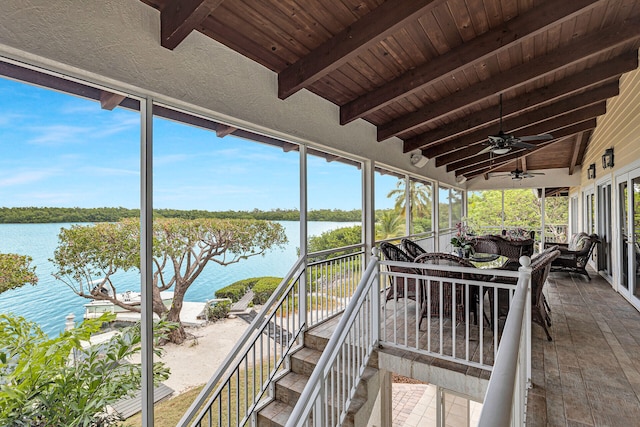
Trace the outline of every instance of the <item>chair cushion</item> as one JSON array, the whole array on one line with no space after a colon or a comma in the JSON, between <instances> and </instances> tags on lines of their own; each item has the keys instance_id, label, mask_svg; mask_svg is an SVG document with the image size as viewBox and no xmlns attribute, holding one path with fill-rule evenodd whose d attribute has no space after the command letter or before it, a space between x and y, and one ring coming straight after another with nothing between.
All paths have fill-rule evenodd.
<instances>
[{"instance_id":1,"label":"chair cushion","mask_svg":"<svg viewBox=\"0 0 640 427\"><path fill-rule=\"evenodd\" d=\"M511 241L524 241L530 239L530 232L522 228L517 228L513 229L507 230L504 236L505 239Z\"/></svg>"}]
</instances>

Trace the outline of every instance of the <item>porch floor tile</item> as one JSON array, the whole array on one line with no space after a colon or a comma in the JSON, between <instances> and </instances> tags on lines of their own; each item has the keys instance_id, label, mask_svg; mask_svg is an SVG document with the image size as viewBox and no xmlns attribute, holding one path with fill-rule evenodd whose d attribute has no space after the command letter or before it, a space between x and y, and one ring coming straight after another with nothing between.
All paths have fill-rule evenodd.
<instances>
[{"instance_id":1,"label":"porch floor tile","mask_svg":"<svg viewBox=\"0 0 640 427\"><path fill-rule=\"evenodd\" d=\"M530 391L527 421L527 426L625 426L638 425L640 418L640 313L603 279L591 270L592 281L588 281L584 276L561 273L551 273L545 289L551 308L552 325L550 329L553 341L548 342L541 327L534 324L532 332L532 366L533 387Z\"/></svg>"}]
</instances>

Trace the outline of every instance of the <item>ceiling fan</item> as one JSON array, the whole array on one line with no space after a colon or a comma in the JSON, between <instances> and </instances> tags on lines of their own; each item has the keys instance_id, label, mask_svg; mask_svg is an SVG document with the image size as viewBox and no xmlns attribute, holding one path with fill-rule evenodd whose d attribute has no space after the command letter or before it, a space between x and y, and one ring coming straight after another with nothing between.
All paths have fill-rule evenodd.
<instances>
[{"instance_id":1,"label":"ceiling fan","mask_svg":"<svg viewBox=\"0 0 640 427\"><path fill-rule=\"evenodd\" d=\"M495 135L490 135L484 144L489 145L477 154L483 154L489 152L498 155L506 154L513 148L519 148L532 149L538 146L526 142L530 141L535 141L550 140L554 137L550 134L544 134L518 137L504 132L502 126L502 94L500 94L500 127L499 132Z\"/></svg>"},{"instance_id":2,"label":"ceiling fan","mask_svg":"<svg viewBox=\"0 0 640 427\"><path fill-rule=\"evenodd\" d=\"M509 176L514 180L521 180L527 178L532 178L535 176L541 176L546 174L541 172L540 173L536 173L526 172L516 167L516 169L508 173L502 174L492 174L492 176L496 177L500 176L505 177Z\"/></svg>"}]
</instances>

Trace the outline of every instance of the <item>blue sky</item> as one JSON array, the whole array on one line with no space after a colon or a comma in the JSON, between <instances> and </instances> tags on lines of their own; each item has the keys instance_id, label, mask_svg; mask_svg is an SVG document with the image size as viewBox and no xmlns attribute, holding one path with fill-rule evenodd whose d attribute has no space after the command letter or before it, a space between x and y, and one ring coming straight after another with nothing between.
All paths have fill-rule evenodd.
<instances>
[{"instance_id":1,"label":"blue sky","mask_svg":"<svg viewBox=\"0 0 640 427\"><path fill-rule=\"evenodd\" d=\"M112 111L102 110L97 102L5 79L0 79L0 204L7 207L29 206L85 207L120 206L130 208L139 208L139 147L140 121L138 112L117 108ZM281 149L229 136L219 139L213 132L158 118L154 120L154 206L160 208L222 210L282 209L299 208L298 183L298 152L285 153ZM311 157L309 161L309 208L357 209L361 207L360 172L355 167ZM392 207L385 194L395 185L395 178L378 175L376 181L377 208Z\"/></svg>"}]
</instances>

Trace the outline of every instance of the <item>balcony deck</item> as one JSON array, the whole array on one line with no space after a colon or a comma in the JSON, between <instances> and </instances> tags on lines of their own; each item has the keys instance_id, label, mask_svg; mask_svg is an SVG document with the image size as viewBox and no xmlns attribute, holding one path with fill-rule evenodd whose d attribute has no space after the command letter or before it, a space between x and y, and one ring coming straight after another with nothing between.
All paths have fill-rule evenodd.
<instances>
[{"instance_id":1,"label":"balcony deck","mask_svg":"<svg viewBox=\"0 0 640 427\"><path fill-rule=\"evenodd\" d=\"M603 279L591 271L592 280L588 282L585 277L551 272L546 290L552 310L552 322L551 332L554 341L548 342L541 327L533 325L532 336L533 387L529 394L527 426L627 426L636 425L640 419L640 313L634 308Z\"/></svg>"}]
</instances>

